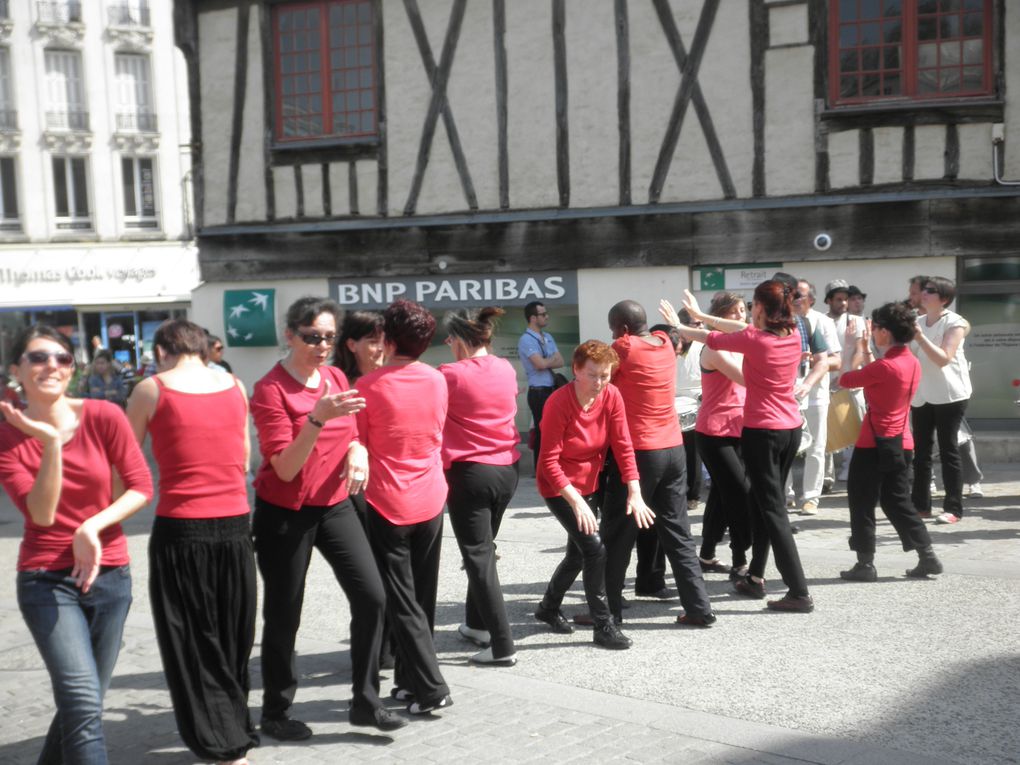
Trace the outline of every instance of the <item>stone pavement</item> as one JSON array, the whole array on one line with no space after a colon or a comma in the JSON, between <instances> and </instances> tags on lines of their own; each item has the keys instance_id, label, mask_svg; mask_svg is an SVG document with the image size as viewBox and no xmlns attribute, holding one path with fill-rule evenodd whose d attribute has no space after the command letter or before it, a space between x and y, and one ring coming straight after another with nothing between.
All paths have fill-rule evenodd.
<instances>
[{"instance_id":1,"label":"stone pavement","mask_svg":"<svg viewBox=\"0 0 1020 765\"><path fill-rule=\"evenodd\" d=\"M948 573L932 581L907 581L901 572L914 561L900 550L888 522L880 521L879 583L842 583L837 572L848 565L846 494L825 496L819 516L795 519L802 529L797 538L817 607L813 615L769 614L760 602L735 597L725 576L710 576L708 586L719 621L711 630L682 630L673 624L680 605L633 599L623 627L636 643L628 652L596 650L582 629L570 637L550 634L530 616L562 551L564 534L542 505L530 479L524 479L499 535L500 569L520 658L516 668L486 669L466 665L471 648L456 636L466 583L448 524L441 572L436 642L455 703L452 708L387 736L347 725L349 695L348 608L327 566L317 557L312 563L299 642L301 682L293 714L311 725L316 735L306 743L285 745L269 740L251 753L253 763L329 763L339 761L620 761L696 763L824 763L834 765L952 763L1020 763L1020 621L1020 477L1015 464L986 465L985 499L969 501L967 519L953 527L930 527ZM127 523L134 565L134 602L105 717L112 763L175 765L195 762L178 739L152 632L146 580L146 543L152 512L148 508ZM0 560L6 573L0 582L0 763L34 763L53 710L48 678L16 607L13 570L21 529L20 517L5 498L0 503ZM260 680L257 644L252 661L252 705L257 715ZM579 584L567 598L567 613L583 609ZM769 592L784 592L776 572L770 568Z\"/></svg>"}]
</instances>

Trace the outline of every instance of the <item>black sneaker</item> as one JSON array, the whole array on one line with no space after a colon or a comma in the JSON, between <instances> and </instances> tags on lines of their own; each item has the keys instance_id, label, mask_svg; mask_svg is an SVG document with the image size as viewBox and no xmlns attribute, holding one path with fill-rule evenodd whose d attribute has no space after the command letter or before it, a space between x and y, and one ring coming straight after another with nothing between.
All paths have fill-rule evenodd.
<instances>
[{"instance_id":1,"label":"black sneaker","mask_svg":"<svg viewBox=\"0 0 1020 765\"><path fill-rule=\"evenodd\" d=\"M843 580L862 582L876 582L878 577L876 568L872 563L858 562L849 570L840 571L840 576Z\"/></svg>"},{"instance_id":2,"label":"black sneaker","mask_svg":"<svg viewBox=\"0 0 1020 765\"><path fill-rule=\"evenodd\" d=\"M260 727L262 732L271 738L281 741L301 741L312 737L312 731L306 724L298 720L283 717L281 718L263 718Z\"/></svg>"},{"instance_id":3,"label":"black sneaker","mask_svg":"<svg viewBox=\"0 0 1020 765\"><path fill-rule=\"evenodd\" d=\"M628 649L632 646L632 642L616 625L611 619L610 621L600 626L595 627L593 633L593 642L598 646L612 650L623 650Z\"/></svg>"},{"instance_id":4,"label":"black sneaker","mask_svg":"<svg viewBox=\"0 0 1020 765\"><path fill-rule=\"evenodd\" d=\"M407 721L390 711L382 707L371 709L356 708L352 707L349 712L349 722L352 726L367 727L374 727L381 731L393 731L405 726Z\"/></svg>"},{"instance_id":5,"label":"black sneaker","mask_svg":"<svg viewBox=\"0 0 1020 765\"><path fill-rule=\"evenodd\" d=\"M536 619L549 625L553 632L561 634L570 634L574 632L573 628L561 611L558 609L552 609L539 605L534 614Z\"/></svg>"}]
</instances>

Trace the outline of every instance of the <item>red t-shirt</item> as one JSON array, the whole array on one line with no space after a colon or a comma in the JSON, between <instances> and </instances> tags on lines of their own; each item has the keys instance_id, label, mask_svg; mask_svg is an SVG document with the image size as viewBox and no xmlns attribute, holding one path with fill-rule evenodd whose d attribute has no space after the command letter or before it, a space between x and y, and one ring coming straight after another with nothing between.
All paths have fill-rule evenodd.
<instances>
[{"instance_id":1,"label":"red t-shirt","mask_svg":"<svg viewBox=\"0 0 1020 765\"><path fill-rule=\"evenodd\" d=\"M242 394L236 384L225 390L212 393L191 393L170 389L156 376L159 394L155 412L149 423L153 455L159 468L159 501L156 511L157 516L187 519L204 519L236 516L248 513L244 440L247 427L247 408Z\"/></svg>"},{"instance_id":2,"label":"red t-shirt","mask_svg":"<svg viewBox=\"0 0 1020 765\"><path fill-rule=\"evenodd\" d=\"M516 462L520 455L517 449L519 438L515 423L517 390L516 372L506 359L491 354L441 365L438 369L447 382L449 405L443 433L442 454L444 470L454 462L473 462L492 465L508 465Z\"/></svg>"},{"instance_id":3,"label":"red t-shirt","mask_svg":"<svg viewBox=\"0 0 1020 765\"><path fill-rule=\"evenodd\" d=\"M313 450L299 472L291 481L285 482L277 475L270 462L271 458L293 442L323 392L326 378L331 381L331 393L350 389L342 370L331 366L319 367L320 381L317 389L308 388L291 376L280 363L255 384L250 404L259 440L262 462L254 483L257 496L272 504L298 511L303 506L328 507L343 501L348 495L345 481L340 478L345 465L348 447L358 434L356 418L352 416L340 416L327 421L321 429Z\"/></svg>"},{"instance_id":4,"label":"red t-shirt","mask_svg":"<svg viewBox=\"0 0 1020 765\"><path fill-rule=\"evenodd\" d=\"M671 448L683 443L683 437L674 403L676 392L676 355L668 335L662 332L655 332L651 335L663 342L657 347L638 337L626 335L614 341L613 347L620 358L620 364L612 378L624 401L628 426L635 450L653 450Z\"/></svg>"},{"instance_id":5,"label":"red t-shirt","mask_svg":"<svg viewBox=\"0 0 1020 765\"><path fill-rule=\"evenodd\" d=\"M73 567L72 536L82 522L103 510L112 503L112 467L121 477L125 488L140 492L150 500L153 494L153 485L148 467L124 413L117 405L102 400L83 400L78 429L62 449L62 484L54 524L46 528L32 522L27 505L27 497L33 487L42 459L42 442L20 432L7 422L0 424L0 480L14 503L25 517L24 534L19 553L18 570L59 570ZM127 542L119 523L106 528L99 535L102 546L101 565L117 566L129 563Z\"/></svg>"},{"instance_id":6,"label":"red t-shirt","mask_svg":"<svg viewBox=\"0 0 1020 765\"><path fill-rule=\"evenodd\" d=\"M839 379L840 386L846 388L863 388L868 411L864 418L856 446L864 448L876 447L874 428L880 437L892 437L903 433L903 446L905 450L913 450L914 443L909 425L909 406L920 382L921 367L919 362L906 346L893 346L879 359L858 370L846 372Z\"/></svg>"},{"instance_id":7,"label":"red t-shirt","mask_svg":"<svg viewBox=\"0 0 1020 765\"><path fill-rule=\"evenodd\" d=\"M544 498L559 496L562 488L571 485L584 496L595 493L609 446L611 445L624 482L639 479L627 424L625 406L619 390L612 384L606 386L586 412L582 409L575 394L575 384L569 384L555 391L546 402L542 417L542 436L540 454L536 475L538 490Z\"/></svg>"},{"instance_id":8,"label":"red t-shirt","mask_svg":"<svg viewBox=\"0 0 1020 765\"><path fill-rule=\"evenodd\" d=\"M448 404L448 395L445 377L425 363L415 362L404 366L385 366L360 378L357 388L366 401L366 408L357 414L362 443L368 448L370 472L365 498L386 520L395 525L410 525L430 520L442 512L448 491L442 467L441 445Z\"/></svg>"},{"instance_id":9,"label":"red t-shirt","mask_svg":"<svg viewBox=\"0 0 1020 765\"><path fill-rule=\"evenodd\" d=\"M746 395L743 427L776 430L788 430L801 427L803 420L798 403L793 393L801 354L801 337L795 330L784 338L750 326L739 332L732 333L710 332L705 345L715 350L735 351L743 354L742 369L745 381Z\"/></svg>"},{"instance_id":10,"label":"red t-shirt","mask_svg":"<svg viewBox=\"0 0 1020 765\"><path fill-rule=\"evenodd\" d=\"M705 435L717 437L739 437L743 426L746 395L746 388L734 382L719 370L707 370L702 368L701 384L702 396L696 423L695 430Z\"/></svg>"}]
</instances>

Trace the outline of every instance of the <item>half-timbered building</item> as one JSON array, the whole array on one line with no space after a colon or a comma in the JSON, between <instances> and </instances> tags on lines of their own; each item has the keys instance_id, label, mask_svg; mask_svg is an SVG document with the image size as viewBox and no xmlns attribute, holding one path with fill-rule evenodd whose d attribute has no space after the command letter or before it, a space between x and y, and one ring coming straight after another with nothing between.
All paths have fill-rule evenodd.
<instances>
[{"instance_id":1,"label":"half-timbered building","mask_svg":"<svg viewBox=\"0 0 1020 765\"><path fill-rule=\"evenodd\" d=\"M864 289L870 305L905 296L908 277L921 273L946 275L961 282L960 312L972 319L971 354L979 387L970 412L977 418L1015 418L1013 380L1020 375L1020 98L1020 11L1004 0L201 0L177 0L177 41L188 62L196 166L194 184L203 286L192 297L196 319L229 335L232 306L251 290L250 308L262 307L271 289L276 316L300 294L328 293L345 305L380 306L399 294L422 300L438 311L459 305L547 303L562 341L607 336L606 309L625 296L649 307L689 286L706 294L724 285L746 289L781 268L823 284L842 277ZM253 378L275 359L275 348L245 346L245 334L233 333L230 361ZM515 308L504 323L507 348L524 323Z\"/></svg>"}]
</instances>

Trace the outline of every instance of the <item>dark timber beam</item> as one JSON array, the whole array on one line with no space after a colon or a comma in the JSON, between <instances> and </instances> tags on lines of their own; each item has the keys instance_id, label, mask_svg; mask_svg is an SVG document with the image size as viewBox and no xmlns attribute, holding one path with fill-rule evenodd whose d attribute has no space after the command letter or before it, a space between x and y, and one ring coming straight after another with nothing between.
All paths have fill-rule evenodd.
<instances>
[{"instance_id":1,"label":"dark timber beam","mask_svg":"<svg viewBox=\"0 0 1020 765\"><path fill-rule=\"evenodd\" d=\"M552 29L554 58L557 181L560 207L569 207L570 193L569 141L568 108L568 89L565 32L565 0L552 0Z\"/></svg>"},{"instance_id":2,"label":"dark timber beam","mask_svg":"<svg viewBox=\"0 0 1020 765\"><path fill-rule=\"evenodd\" d=\"M615 0L615 20L617 51L619 152L618 166L619 178L619 203L622 207L632 203L631 191L631 146L630 113L630 67L629 44L629 24L627 8L627 0Z\"/></svg>"},{"instance_id":3,"label":"dark timber beam","mask_svg":"<svg viewBox=\"0 0 1020 765\"><path fill-rule=\"evenodd\" d=\"M752 103L753 154L752 175L752 197L766 197L765 154L765 52L770 33L769 26L768 9L762 0L749 0L749 37L751 65L750 76Z\"/></svg>"},{"instance_id":4,"label":"dark timber beam","mask_svg":"<svg viewBox=\"0 0 1020 765\"><path fill-rule=\"evenodd\" d=\"M226 218L228 223L233 223L236 219L241 140L243 136L243 122L248 68L247 57L249 24L251 4L245 1L237 7L237 20L233 101L229 156Z\"/></svg>"},{"instance_id":5,"label":"dark timber beam","mask_svg":"<svg viewBox=\"0 0 1020 765\"><path fill-rule=\"evenodd\" d=\"M474 210L478 208L477 200L461 145L458 132L448 103L446 91L466 6L466 0L454 0L438 68L435 62L416 0L403 0L416 41L431 85L432 93L424 125L411 188L404 210L405 216L414 214L429 159L437 121L440 115L443 119L464 193L470 209Z\"/></svg>"},{"instance_id":6,"label":"dark timber beam","mask_svg":"<svg viewBox=\"0 0 1020 765\"><path fill-rule=\"evenodd\" d=\"M508 88L507 55L505 43L506 29L506 21L505 0L493 0L495 77L497 120L497 133L499 200L500 209L506 210L510 208L509 193L508 148Z\"/></svg>"}]
</instances>

